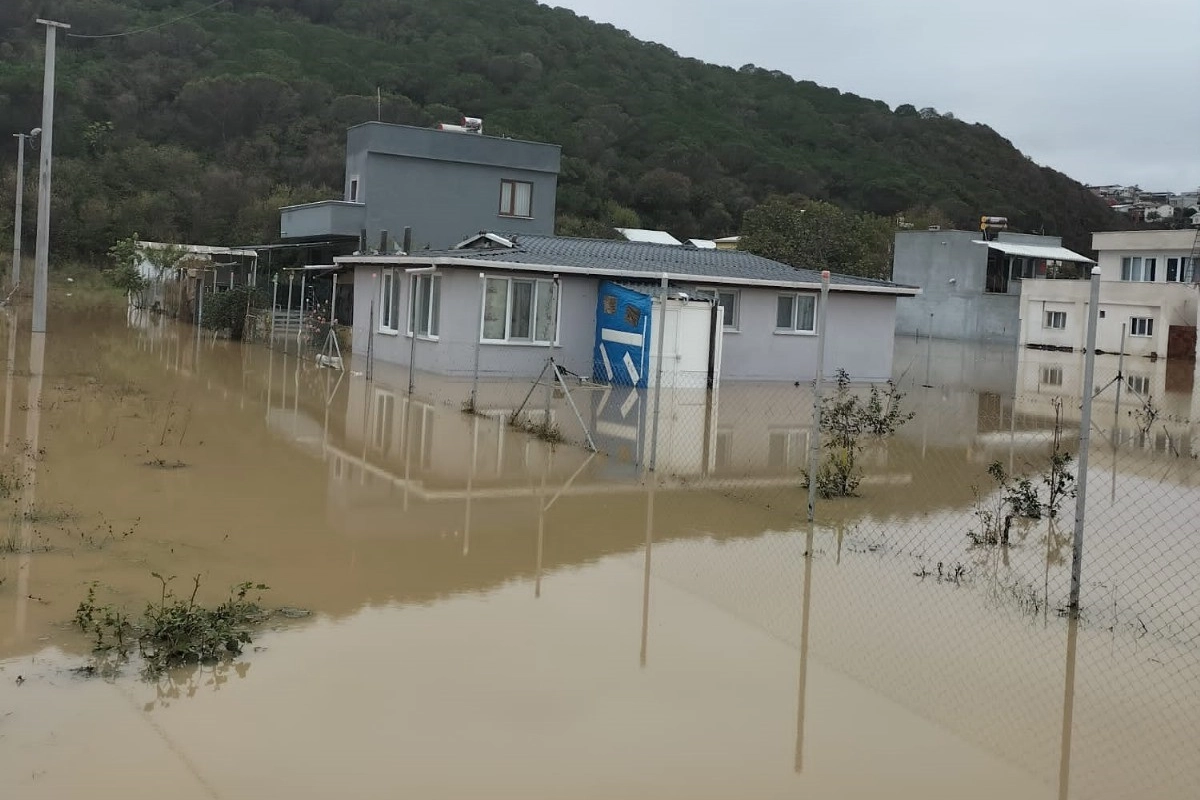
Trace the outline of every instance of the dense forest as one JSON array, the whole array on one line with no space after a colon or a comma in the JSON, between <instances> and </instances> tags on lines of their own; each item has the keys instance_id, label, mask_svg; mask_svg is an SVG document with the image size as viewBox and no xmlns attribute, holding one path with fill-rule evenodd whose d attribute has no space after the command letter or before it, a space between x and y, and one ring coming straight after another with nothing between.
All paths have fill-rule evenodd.
<instances>
[{"instance_id":1,"label":"dense forest","mask_svg":"<svg viewBox=\"0 0 1200 800\"><path fill-rule=\"evenodd\" d=\"M104 253L114 240L136 231L147 239L235 244L266 242L278 238L278 206L341 195L345 127L370 119L419 125L481 115L488 133L561 143L564 155L559 197L559 232L584 232L615 223L667 229L679 236L717 237L741 231L743 215L774 195L801 196L880 216L920 207L967 226L984 213L1006 215L1018 229L1063 234L1069 245L1087 250L1090 231L1121 226L1122 221L1076 181L1032 162L995 131L930 109L898 108L750 65L735 69L710 65L535 0L229 0L215 5L209 0L4 0L0 5L0 117L7 134L40 125L43 28L33 22L38 15L72 23L70 34L59 39L53 246L57 253L85 257ZM0 191L12 197L16 147L5 146ZM34 208L35 169L29 170L27 208ZM12 222L0 213L0 239L8 239ZM135 35L89 38L149 28Z\"/></svg>"}]
</instances>

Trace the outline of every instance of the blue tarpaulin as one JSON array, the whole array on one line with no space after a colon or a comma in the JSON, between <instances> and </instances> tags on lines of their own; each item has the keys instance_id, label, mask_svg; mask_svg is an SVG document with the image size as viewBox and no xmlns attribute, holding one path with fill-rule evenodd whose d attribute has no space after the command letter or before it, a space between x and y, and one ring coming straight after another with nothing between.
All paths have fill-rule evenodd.
<instances>
[{"instance_id":1,"label":"blue tarpaulin","mask_svg":"<svg viewBox=\"0 0 1200 800\"><path fill-rule=\"evenodd\" d=\"M594 357L594 376L598 381L641 388L647 388L652 300L650 296L609 281L601 281L598 292L597 323Z\"/></svg>"}]
</instances>

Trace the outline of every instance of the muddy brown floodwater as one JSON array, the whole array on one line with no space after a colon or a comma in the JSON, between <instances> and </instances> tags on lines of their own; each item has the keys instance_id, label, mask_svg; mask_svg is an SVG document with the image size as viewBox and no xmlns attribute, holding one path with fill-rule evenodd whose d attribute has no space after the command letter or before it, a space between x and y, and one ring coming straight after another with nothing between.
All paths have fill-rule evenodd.
<instances>
[{"instance_id":1,"label":"muddy brown floodwater","mask_svg":"<svg viewBox=\"0 0 1200 800\"><path fill-rule=\"evenodd\" d=\"M1200 795L1200 670L1196 588L1200 531L1195 461L1155 450L1155 440L1095 454L1095 509L1081 623L1072 630L1058 613L1068 580L1070 520L1018 524L1011 548L970 547L973 501L993 459L1030 463L1029 438L1052 430L1053 416L1026 374L1062 379L1075 365L1025 364L1015 356L900 343L898 377L918 415L885 451L871 450L861 498L822 504L814 530L805 525L795 456L811 420L807 399L775 389L723 387L720 413L707 409L707 468L691 475L678 448L655 487L633 465L568 444L551 447L488 417L461 414L458 397L406 396L406 377L380 364L372 382L262 347L196 337L190 326L102 308L54 312L46 340L30 340L28 316L7 319L0 569L0 798L489 797L557 798L1193 798ZM265 604L312 609L313 617L267 626L239 658L142 680L132 665L111 679L80 677L91 646L69 623L90 583L108 600L135 610L159 592L151 573L201 580L200 600L217 601L242 580L269 584ZM1193 419L1177 409L1166 436L1187 450ZM686 411L669 405L666 418L686 429Z\"/></svg>"}]
</instances>

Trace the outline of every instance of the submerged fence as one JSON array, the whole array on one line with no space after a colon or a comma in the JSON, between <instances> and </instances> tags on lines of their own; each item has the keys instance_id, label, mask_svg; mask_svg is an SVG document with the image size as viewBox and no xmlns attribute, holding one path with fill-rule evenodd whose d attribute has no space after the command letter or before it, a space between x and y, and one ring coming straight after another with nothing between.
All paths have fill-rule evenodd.
<instances>
[{"instance_id":1,"label":"submerged fence","mask_svg":"<svg viewBox=\"0 0 1200 800\"><path fill-rule=\"evenodd\" d=\"M538 379L497 379L513 369L512 354L467 341L460 355L436 355L420 341L402 340L417 369L379 378L416 397L508 421L546 440L604 453L606 474L698 498L711 494L733 501L701 521L713 538L691 536L653 543L654 574L752 623L941 726L1059 789L1059 798L1192 797L1200 787L1200 592L1200 396L1193 362L1166 361L982 346L969 349L926 340L899 343L893 381L864 382L826 353L823 382L732 380L710 370L709 354L685 349L689 320L668 310L668 337L636 339L641 318L617 303L612 319L625 321L581 370L560 347L530 345L522 370L541 367ZM697 331L723 308L692 295ZM478 371L448 377L421 369L476 360ZM819 330L821 321L780 305L778 317ZM796 763L804 761L801 730Z\"/></svg>"},{"instance_id":2,"label":"submerged fence","mask_svg":"<svg viewBox=\"0 0 1200 800\"><path fill-rule=\"evenodd\" d=\"M581 353L562 346L537 317L485 316L481 332L530 333L520 347L493 347L473 337L406 336L399 323L378 352L350 361L346 338L337 339L347 369L365 374L363 436L392 451L393 429L420 445L414 471L440 446L432 432L436 407L498 419L559 445L601 452L604 478L686 498L704 512L684 517L648 500L646 570L799 648L803 665L812 657L1059 789L1060 798L1195 797L1200 789L1200 524L1200 384L1194 363L1057 352L907 340L897 343L891 382L822 347L820 301L810 309L794 299L770 309L782 343L804 342L794 379L734 379L743 351L712 351L725 326L751 323L725 314L727 300L690 287L642 285L636 294L666 298L668 336L655 337L644 324L656 314L653 302L598 307L598 346ZM332 324L317 303L278 303L246 320L246 338L304 358L305 370L327 356ZM797 769L805 763L803 679L798 712ZM512 456L496 442L489 452L497 464ZM373 308L368 329L374 334L381 310Z\"/></svg>"}]
</instances>

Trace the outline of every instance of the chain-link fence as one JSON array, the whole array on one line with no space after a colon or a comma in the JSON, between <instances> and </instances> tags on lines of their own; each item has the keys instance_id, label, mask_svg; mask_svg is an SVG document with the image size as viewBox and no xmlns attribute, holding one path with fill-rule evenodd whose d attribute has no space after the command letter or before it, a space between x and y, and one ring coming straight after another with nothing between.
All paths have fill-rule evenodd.
<instances>
[{"instance_id":1,"label":"chain-link fence","mask_svg":"<svg viewBox=\"0 0 1200 800\"><path fill-rule=\"evenodd\" d=\"M813 390L806 386L723 384L700 401L666 388L661 398L658 478L662 483L703 482L740 500L793 510L796 530L725 544L717 557L700 541L675 541L655 551L655 573L796 645L807 629L806 653L1051 784L1061 784L1063 797L1192 797L1200 790L1200 626L1199 401L1194 363L1098 356L1093 387L1084 386L1084 355L921 341L898 344L895 387L825 384L816 449L818 482L813 539L806 538L807 478L816 429ZM1075 535L1082 397L1094 392L1086 501L1081 518L1079 615L1072 614L1071 579ZM811 587L802 585L807 552L812 554Z\"/></svg>"}]
</instances>

